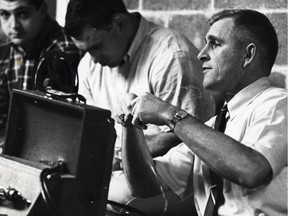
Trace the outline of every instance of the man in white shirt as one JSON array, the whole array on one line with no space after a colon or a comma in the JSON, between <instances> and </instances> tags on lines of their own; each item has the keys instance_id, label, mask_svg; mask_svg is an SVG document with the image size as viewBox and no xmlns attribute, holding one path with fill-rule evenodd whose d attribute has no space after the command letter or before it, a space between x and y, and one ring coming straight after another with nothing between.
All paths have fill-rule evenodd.
<instances>
[{"instance_id":1,"label":"man in white shirt","mask_svg":"<svg viewBox=\"0 0 288 216\"><path fill-rule=\"evenodd\" d=\"M195 206L199 216L218 215L266 216L287 215L287 90L271 86L268 79L278 51L278 39L274 28L266 16L253 10L224 10L212 16L208 23L212 26L206 35L206 44L197 57L203 62L204 87L210 90L217 91L224 96L229 113L225 115L227 123L223 133L212 129L216 129L215 116L204 124L183 110L164 101L150 94L138 97L133 94L128 95L121 109L125 115L124 119L131 119L135 127L129 126L128 122L124 122L126 139L123 143L123 159L125 178L112 178L112 184L121 182L126 185L126 190L110 192L110 198L116 193L125 194L124 203L137 197L148 198L167 194L171 189L182 201L187 195L187 190L193 193ZM152 160L144 140L140 141L142 134L141 128L143 123L149 123L159 125L167 125L184 142L170 150L167 154ZM133 157L132 151L138 152L138 157ZM218 202L222 194L222 202ZM219 177L220 181L213 183Z\"/></svg>"},{"instance_id":2,"label":"man in white shirt","mask_svg":"<svg viewBox=\"0 0 288 216\"><path fill-rule=\"evenodd\" d=\"M176 106L180 107L192 115L204 121L209 119L214 113L213 100L207 97L203 90L202 84L203 76L201 72L201 66L197 59L198 51L190 41L178 32L162 27L148 21L138 13L129 13L121 0L102 0L98 1L88 0L84 1L70 0L67 10L65 29L73 38L77 46L86 53L78 66L79 78L79 91L87 100L88 104L111 110L114 117L125 94L131 92L140 95L149 92ZM150 125L145 132L150 150L153 156L161 155L174 145L179 143L179 139L171 133L161 133L164 129ZM121 146L122 127L115 125L118 137L116 144L117 148Z\"/></svg>"}]
</instances>

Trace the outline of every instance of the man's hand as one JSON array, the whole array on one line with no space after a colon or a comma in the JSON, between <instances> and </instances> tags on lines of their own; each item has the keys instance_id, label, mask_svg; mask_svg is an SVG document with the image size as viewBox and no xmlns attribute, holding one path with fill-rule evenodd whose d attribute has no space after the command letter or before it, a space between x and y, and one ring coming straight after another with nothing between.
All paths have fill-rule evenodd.
<instances>
[{"instance_id":1,"label":"man's hand","mask_svg":"<svg viewBox=\"0 0 288 216\"><path fill-rule=\"evenodd\" d=\"M132 109L131 102L138 96L132 93L127 93L129 94L126 94L120 105L120 106L117 111L117 114L115 118L117 122L118 123L125 127L129 127L133 126L132 121L133 118L132 113ZM143 122L139 121L133 125L140 129L147 129L147 127Z\"/></svg>"},{"instance_id":2,"label":"man's hand","mask_svg":"<svg viewBox=\"0 0 288 216\"><path fill-rule=\"evenodd\" d=\"M168 125L170 120L178 109L172 105L149 93L146 94L138 97L132 100L128 105L132 108L131 113L133 117L132 120L132 124L136 126L140 124L138 122L146 124L149 123L157 125Z\"/></svg>"},{"instance_id":3,"label":"man's hand","mask_svg":"<svg viewBox=\"0 0 288 216\"><path fill-rule=\"evenodd\" d=\"M128 93L124 98L117 113L116 121L126 127L133 125L140 129L145 129L148 127L145 125L149 123L157 125L168 125L173 116L179 109L170 104L151 94L147 93L141 96L134 95L136 94Z\"/></svg>"}]
</instances>

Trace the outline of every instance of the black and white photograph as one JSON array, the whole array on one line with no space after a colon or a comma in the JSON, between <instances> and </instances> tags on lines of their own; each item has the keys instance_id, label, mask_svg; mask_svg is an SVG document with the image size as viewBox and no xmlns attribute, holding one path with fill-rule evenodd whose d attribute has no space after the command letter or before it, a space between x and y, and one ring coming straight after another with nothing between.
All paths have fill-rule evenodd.
<instances>
[{"instance_id":1,"label":"black and white photograph","mask_svg":"<svg viewBox=\"0 0 288 216\"><path fill-rule=\"evenodd\" d=\"M288 216L287 124L288 52L288 0L71 0L0 0L0 216Z\"/></svg>"}]
</instances>

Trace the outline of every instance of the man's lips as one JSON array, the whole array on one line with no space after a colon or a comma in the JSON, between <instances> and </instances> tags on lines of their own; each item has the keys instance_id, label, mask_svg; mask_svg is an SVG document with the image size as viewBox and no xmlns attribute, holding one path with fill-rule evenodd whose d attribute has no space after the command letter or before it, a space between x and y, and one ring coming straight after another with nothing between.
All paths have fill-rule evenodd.
<instances>
[{"instance_id":1,"label":"man's lips","mask_svg":"<svg viewBox=\"0 0 288 216\"><path fill-rule=\"evenodd\" d=\"M22 37L22 34L20 33L11 33L9 34L10 38L18 38Z\"/></svg>"},{"instance_id":2,"label":"man's lips","mask_svg":"<svg viewBox=\"0 0 288 216\"><path fill-rule=\"evenodd\" d=\"M210 67L202 67L203 71L203 73L206 73L213 68Z\"/></svg>"}]
</instances>

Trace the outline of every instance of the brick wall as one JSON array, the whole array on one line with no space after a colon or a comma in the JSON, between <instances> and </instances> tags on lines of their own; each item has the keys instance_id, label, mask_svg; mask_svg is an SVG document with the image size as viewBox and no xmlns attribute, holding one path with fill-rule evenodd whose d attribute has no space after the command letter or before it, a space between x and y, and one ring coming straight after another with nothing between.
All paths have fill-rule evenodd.
<instances>
[{"instance_id":1,"label":"brick wall","mask_svg":"<svg viewBox=\"0 0 288 216\"><path fill-rule=\"evenodd\" d=\"M269 17L277 32L279 40L279 50L278 54L271 78L275 85L288 88L288 70L287 37L287 16L288 12L287 5L287 0L245 0L241 1L237 0L123 0L130 11L139 11L145 17L150 20L167 27L176 29L182 32L200 49L204 44L204 37L209 27L206 23L206 20L214 13L220 10L225 9L244 8L256 10L263 13Z\"/></svg>"},{"instance_id":2,"label":"brick wall","mask_svg":"<svg viewBox=\"0 0 288 216\"><path fill-rule=\"evenodd\" d=\"M212 14L222 9L243 8L258 10L268 16L275 27L279 38L279 50L278 54L271 78L274 83L279 86L288 88L288 67L287 38L287 22L288 17L287 0L216 0L123 0L130 11L138 11L149 20L167 27L176 29L184 33L199 49L203 47L204 43L204 36L208 29L206 21ZM64 24L64 18L67 4L69 0L48 0L49 12L54 18L56 14L57 21L62 25ZM2 36L0 27L0 41Z\"/></svg>"}]
</instances>

